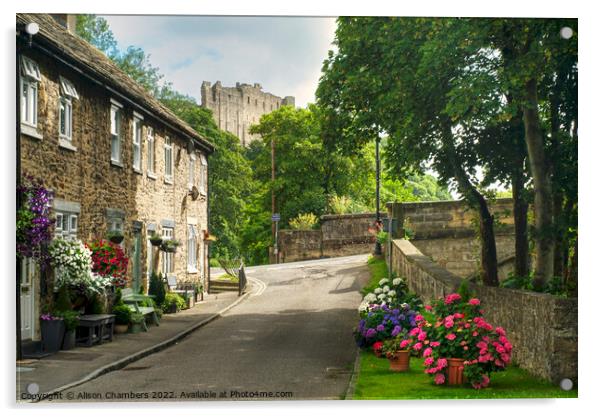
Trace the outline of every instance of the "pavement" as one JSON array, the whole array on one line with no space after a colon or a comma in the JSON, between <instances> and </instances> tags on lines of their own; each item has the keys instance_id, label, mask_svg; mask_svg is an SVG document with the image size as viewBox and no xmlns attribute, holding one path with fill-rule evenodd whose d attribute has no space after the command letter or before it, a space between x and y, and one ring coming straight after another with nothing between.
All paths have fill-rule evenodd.
<instances>
[{"instance_id":1,"label":"pavement","mask_svg":"<svg viewBox=\"0 0 602 417\"><path fill-rule=\"evenodd\" d=\"M30 384L36 384L40 394L48 393L119 366L125 366L124 362L129 362L142 355L159 348L161 344L170 342L177 343L180 334L212 318L223 309L237 301L237 293L228 292L212 295L205 295L204 301L195 304L192 309L184 310L176 314L164 314L158 327L149 324L149 331L136 334L115 334L112 342L90 347L77 347L71 350L63 351L39 360L23 360L17 364L17 399L21 401L21 393L27 393Z\"/></svg>"},{"instance_id":2,"label":"pavement","mask_svg":"<svg viewBox=\"0 0 602 417\"><path fill-rule=\"evenodd\" d=\"M62 390L59 401L133 401L274 400L345 399L357 352L352 333L357 317L357 306L361 300L360 290L368 280L367 255L246 268L251 288L247 298L212 321L191 332L177 343L73 387ZM172 317L165 316L160 327L151 329L149 333L123 336L110 344L60 353L31 366L35 371L19 373L18 387L22 389L32 382L40 383L40 392L47 392L62 386L68 381L77 381L79 376L90 373L110 360L114 361L142 348L142 344L149 347L168 336L158 334L163 331L177 334L178 330L171 328L183 321L180 330L209 316L235 299L218 298Z\"/></svg>"}]
</instances>

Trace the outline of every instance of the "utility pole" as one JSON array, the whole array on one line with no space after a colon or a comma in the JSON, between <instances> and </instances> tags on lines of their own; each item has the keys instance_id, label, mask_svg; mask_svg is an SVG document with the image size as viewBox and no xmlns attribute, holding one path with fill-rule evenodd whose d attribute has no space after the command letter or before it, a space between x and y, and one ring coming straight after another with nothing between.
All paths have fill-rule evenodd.
<instances>
[{"instance_id":1,"label":"utility pole","mask_svg":"<svg viewBox=\"0 0 602 417\"><path fill-rule=\"evenodd\" d=\"M376 144L375 149L376 171L376 217L375 228L377 233L380 232L379 224L381 224L380 213L380 156L379 154L380 138L378 135L375 140ZM377 238L375 245L374 251L374 255L382 255L382 250L381 245Z\"/></svg>"},{"instance_id":2,"label":"utility pole","mask_svg":"<svg viewBox=\"0 0 602 417\"><path fill-rule=\"evenodd\" d=\"M275 141L273 137L271 139L271 171L272 189L271 193L272 203L272 217L276 214L277 210L276 207L275 184L276 175L275 164ZM278 263L278 253L277 230L277 223L272 218L272 237L274 244L273 248L276 259L276 263Z\"/></svg>"}]
</instances>

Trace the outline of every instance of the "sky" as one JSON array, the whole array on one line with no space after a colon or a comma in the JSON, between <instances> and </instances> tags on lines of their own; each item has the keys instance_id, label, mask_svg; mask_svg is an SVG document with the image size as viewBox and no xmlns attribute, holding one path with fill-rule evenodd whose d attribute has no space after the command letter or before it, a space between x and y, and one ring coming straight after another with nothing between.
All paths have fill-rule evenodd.
<instances>
[{"instance_id":1,"label":"sky","mask_svg":"<svg viewBox=\"0 0 602 417\"><path fill-rule=\"evenodd\" d=\"M315 100L314 95L321 72L322 64L332 46L336 25L335 18L315 17L256 17L222 16L147 16L103 15L114 34L120 49L124 50L131 45L140 47L149 55L153 66L158 66L166 81L171 82L177 91L190 95L200 103L200 87L203 80L213 82L220 80L224 86L234 86L237 82L253 84L260 83L265 91L282 97L290 95L295 96L297 107L304 107Z\"/></svg>"}]
</instances>

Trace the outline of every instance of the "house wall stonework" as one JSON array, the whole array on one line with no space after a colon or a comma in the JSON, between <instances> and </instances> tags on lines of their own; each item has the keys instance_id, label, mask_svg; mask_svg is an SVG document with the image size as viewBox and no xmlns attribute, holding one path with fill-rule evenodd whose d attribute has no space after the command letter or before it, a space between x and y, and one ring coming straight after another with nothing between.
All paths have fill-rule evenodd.
<instances>
[{"instance_id":1,"label":"house wall stonework","mask_svg":"<svg viewBox=\"0 0 602 417\"><path fill-rule=\"evenodd\" d=\"M289 96L282 98L263 91L261 85L257 83L253 85L241 83L236 83L236 87L223 87L219 80L212 87L209 81L203 81L201 88L201 106L212 110L214 118L219 128L233 134L239 138L243 146L247 146L252 141L258 139L260 135L251 135L248 131L250 126L259 122L261 116L277 109L284 105L295 106L295 97Z\"/></svg>"},{"instance_id":2,"label":"house wall stonework","mask_svg":"<svg viewBox=\"0 0 602 417\"><path fill-rule=\"evenodd\" d=\"M128 101L116 95L51 57L33 48L24 51L24 55L38 63L42 80L38 83L37 134L22 126L20 145L21 173L41 180L45 186L54 192L55 201L79 207L77 237L84 242L105 237L108 230L110 213L122 213L124 236L123 248L130 259L128 276L133 277L134 234L135 224L141 225L141 242L139 255L142 284L146 286L148 225L155 225L157 232L161 233L162 220L169 219L175 223L175 238L182 243L176 252L173 273L180 282L201 280L204 284L208 271L203 232L207 230L207 196L202 194L194 201L189 194L189 167L188 140L181 133L166 126L157 115L143 115L141 142L141 171L133 169L133 120L134 110ZM59 107L60 87L59 76L63 76L73 84L80 98L72 100L73 133L70 145L61 145L59 139ZM112 98L123 105L121 119L121 165L111 163L110 110ZM187 266L187 240L189 222L196 228L198 253L197 258L198 272L189 272ZM147 174L147 146L146 133L149 126L155 130L155 179ZM173 182L165 182L164 142L167 135L173 140ZM208 158L207 152L195 146L194 152L196 156L194 176L194 184L199 187L201 172L201 157ZM35 290L38 297L40 289L39 284ZM161 271L160 258L156 266Z\"/></svg>"}]
</instances>

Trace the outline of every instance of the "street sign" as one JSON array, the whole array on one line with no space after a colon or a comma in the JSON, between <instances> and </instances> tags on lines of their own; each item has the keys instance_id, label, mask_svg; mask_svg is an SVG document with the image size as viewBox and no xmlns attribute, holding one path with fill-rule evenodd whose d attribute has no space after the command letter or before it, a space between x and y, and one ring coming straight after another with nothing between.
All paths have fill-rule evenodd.
<instances>
[{"instance_id":1,"label":"street sign","mask_svg":"<svg viewBox=\"0 0 602 417\"><path fill-rule=\"evenodd\" d=\"M280 215L279 213L276 213L272 214L271 220L274 222L276 222L280 221Z\"/></svg>"}]
</instances>

